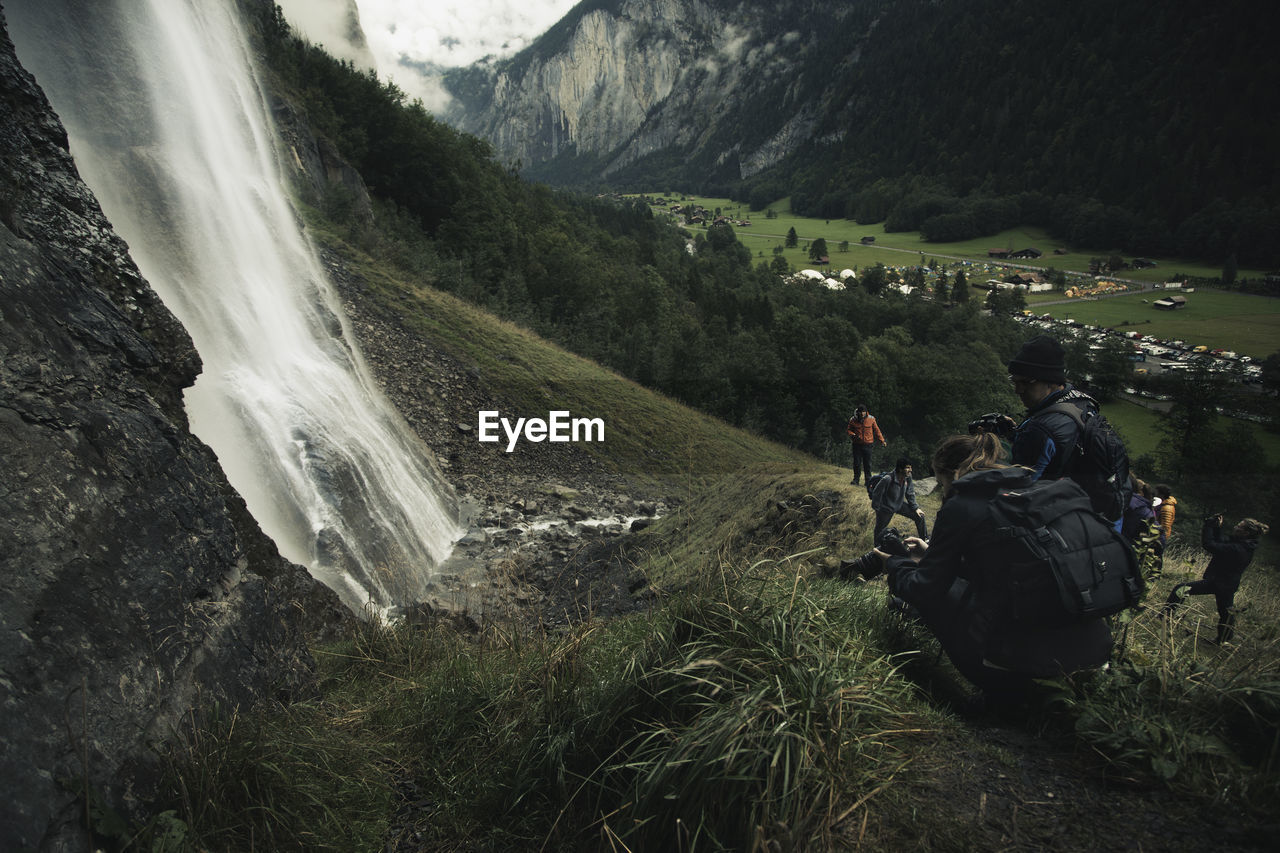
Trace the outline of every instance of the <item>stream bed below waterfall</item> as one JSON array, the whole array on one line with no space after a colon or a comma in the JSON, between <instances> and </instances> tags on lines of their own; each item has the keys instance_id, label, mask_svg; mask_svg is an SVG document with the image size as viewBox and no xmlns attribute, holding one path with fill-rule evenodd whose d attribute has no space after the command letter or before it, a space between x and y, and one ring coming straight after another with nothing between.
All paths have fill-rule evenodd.
<instances>
[{"instance_id":1,"label":"stream bed below waterfall","mask_svg":"<svg viewBox=\"0 0 1280 853\"><path fill-rule=\"evenodd\" d=\"M610 508L569 503L553 507L518 500L500 509L464 499L459 510L466 533L455 544L452 554L436 568L422 603L392 611L390 617L413 620L433 615L447 615L463 619L472 626L508 619L554 625L638 609L648 597L647 582L625 555L629 534L644 528L661 515L666 507L650 502L627 502L626 506Z\"/></svg>"}]
</instances>

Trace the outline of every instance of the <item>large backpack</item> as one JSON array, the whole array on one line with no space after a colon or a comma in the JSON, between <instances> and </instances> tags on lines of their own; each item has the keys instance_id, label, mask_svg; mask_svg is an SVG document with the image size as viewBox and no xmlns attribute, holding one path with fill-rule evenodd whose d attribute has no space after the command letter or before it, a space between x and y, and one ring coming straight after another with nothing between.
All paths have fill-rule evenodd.
<instances>
[{"instance_id":1,"label":"large backpack","mask_svg":"<svg viewBox=\"0 0 1280 853\"><path fill-rule=\"evenodd\" d=\"M1059 412L1070 416L1076 423L1079 429L1077 440L1064 470L1065 475L1075 481L1086 491L1095 510L1112 522L1119 520L1127 508L1132 495L1128 454L1124 443L1103 415L1098 411L1092 398L1081 393L1049 406L1045 412Z\"/></svg>"},{"instance_id":2,"label":"large backpack","mask_svg":"<svg viewBox=\"0 0 1280 853\"><path fill-rule=\"evenodd\" d=\"M976 551L966 559L974 563L977 575L970 579L990 615L998 622L1029 628L1066 626L1115 614L1138 605L1145 586L1134 552L1120 534L1094 511L1088 496L1073 480L1039 480L1022 489L1001 490L989 501L990 525L983 525L976 541Z\"/></svg>"},{"instance_id":3,"label":"large backpack","mask_svg":"<svg viewBox=\"0 0 1280 853\"><path fill-rule=\"evenodd\" d=\"M891 476L893 472L886 471L868 476L866 483L867 492L869 498L874 498L874 491L876 486L885 479Z\"/></svg>"}]
</instances>

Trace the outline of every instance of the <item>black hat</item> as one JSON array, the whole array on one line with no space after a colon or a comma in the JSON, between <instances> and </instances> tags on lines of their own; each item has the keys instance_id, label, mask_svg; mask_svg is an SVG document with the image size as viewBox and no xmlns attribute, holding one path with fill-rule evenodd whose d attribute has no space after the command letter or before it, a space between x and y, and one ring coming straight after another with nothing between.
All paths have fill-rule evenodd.
<instances>
[{"instance_id":1,"label":"black hat","mask_svg":"<svg viewBox=\"0 0 1280 853\"><path fill-rule=\"evenodd\" d=\"M1009 374L1047 382L1054 384L1064 384L1066 379L1065 350L1058 341L1048 336L1041 335L1025 343L1008 365Z\"/></svg>"}]
</instances>

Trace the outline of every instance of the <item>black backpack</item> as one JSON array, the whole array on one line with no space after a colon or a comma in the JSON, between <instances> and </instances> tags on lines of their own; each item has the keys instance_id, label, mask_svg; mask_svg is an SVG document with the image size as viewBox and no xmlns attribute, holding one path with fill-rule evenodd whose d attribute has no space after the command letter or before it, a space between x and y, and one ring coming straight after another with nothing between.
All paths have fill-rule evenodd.
<instances>
[{"instance_id":1,"label":"black backpack","mask_svg":"<svg viewBox=\"0 0 1280 853\"><path fill-rule=\"evenodd\" d=\"M873 499L873 493L875 488L881 481L890 476L894 472L886 471L880 473L871 475L867 478L866 485L868 497Z\"/></svg>"},{"instance_id":2,"label":"black backpack","mask_svg":"<svg viewBox=\"0 0 1280 853\"><path fill-rule=\"evenodd\" d=\"M1065 475L1079 484L1087 493L1095 510L1112 522L1119 520L1127 509L1132 495L1128 454L1124 443L1106 419L1098 410L1092 398L1079 392L1047 408L1045 412L1060 412L1073 418L1079 429L1077 440L1064 470Z\"/></svg>"},{"instance_id":3,"label":"black backpack","mask_svg":"<svg viewBox=\"0 0 1280 853\"><path fill-rule=\"evenodd\" d=\"M1061 627L1112 615L1138 605L1145 587L1134 552L1120 534L1094 511L1088 496L1073 480L1039 480L1022 489L1001 490L989 502L991 526L984 525L976 541L977 551L969 556L979 574L970 580L994 621L1028 628Z\"/></svg>"}]
</instances>

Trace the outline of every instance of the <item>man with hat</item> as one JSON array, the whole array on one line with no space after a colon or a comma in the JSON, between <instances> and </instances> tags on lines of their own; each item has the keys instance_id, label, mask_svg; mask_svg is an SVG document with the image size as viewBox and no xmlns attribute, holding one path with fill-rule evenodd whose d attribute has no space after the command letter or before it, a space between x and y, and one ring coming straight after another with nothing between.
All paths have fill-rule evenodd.
<instances>
[{"instance_id":1,"label":"man with hat","mask_svg":"<svg viewBox=\"0 0 1280 853\"><path fill-rule=\"evenodd\" d=\"M1132 495L1128 459L1123 443L1101 416L1098 403L1093 397L1074 388L1066 382L1065 350L1057 340L1041 335L1025 343L1008 365L1009 379L1027 410L1026 419L1013 431L1011 460L1014 464L1030 468L1038 479L1052 480L1069 477L1081 485L1090 496L1096 510L1114 523L1119 531L1123 515ZM1075 453L1082 440L1089 443L1088 458ZM1093 437L1089 438L1087 423L1093 428ZM1007 419L1007 426L1013 427L1013 419Z\"/></svg>"},{"instance_id":2,"label":"man with hat","mask_svg":"<svg viewBox=\"0 0 1280 853\"><path fill-rule=\"evenodd\" d=\"M1065 412L1050 409L1065 398L1085 398L1096 410L1096 403L1066 383L1065 349L1052 337L1041 335L1025 343L1008 365L1009 377L1015 392L1027 409L1027 416L1014 432L1011 452L1012 462L1032 469L1038 478L1057 479L1062 477L1079 435L1078 422Z\"/></svg>"}]
</instances>

